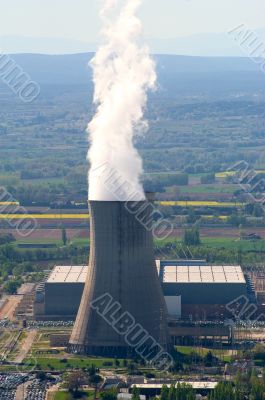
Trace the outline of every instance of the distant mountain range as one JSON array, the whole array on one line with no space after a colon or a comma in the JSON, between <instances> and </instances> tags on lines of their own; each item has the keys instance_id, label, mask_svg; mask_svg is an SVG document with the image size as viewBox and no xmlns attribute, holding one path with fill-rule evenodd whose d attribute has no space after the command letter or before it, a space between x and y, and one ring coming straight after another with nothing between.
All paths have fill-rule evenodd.
<instances>
[{"instance_id":1,"label":"distant mountain range","mask_svg":"<svg viewBox=\"0 0 265 400\"><path fill-rule=\"evenodd\" d=\"M163 54L201 56L242 56L246 55L241 49L227 33L202 33L189 36L169 39L147 39L152 52L156 54ZM89 52L95 51L98 46L98 43L86 42L73 39L51 38L37 38L10 36L0 37L0 50L6 53L30 53L53 54L67 54ZM255 31L260 40L265 43L265 28Z\"/></svg>"},{"instance_id":2,"label":"distant mountain range","mask_svg":"<svg viewBox=\"0 0 265 400\"><path fill-rule=\"evenodd\" d=\"M11 54L18 53L27 53L50 54L68 54L75 53L94 52L98 45L94 43L88 43L80 41L74 39L52 38L37 38L25 37L9 36L5 36L0 38L0 49L2 52Z\"/></svg>"},{"instance_id":3,"label":"distant mountain range","mask_svg":"<svg viewBox=\"0 0 265 400\"><path fill-rule=\"evenodd\" d=\"M164 91L170 94L189 92L204 93L205 91L216 92L236 92L255 91L260 92L265 90L265 76L259 65L255 63L248 58L238 57L198 57L166 55L156 55L155 60L157 65L158 81L158 92L162 94ZM35 80L41 85L81 85L85 90L92 86L91 69L88 64L94 53L81 53L83 54L60 55L20 54L11 55L21 67Z\"/></svg>"}]
</instances>

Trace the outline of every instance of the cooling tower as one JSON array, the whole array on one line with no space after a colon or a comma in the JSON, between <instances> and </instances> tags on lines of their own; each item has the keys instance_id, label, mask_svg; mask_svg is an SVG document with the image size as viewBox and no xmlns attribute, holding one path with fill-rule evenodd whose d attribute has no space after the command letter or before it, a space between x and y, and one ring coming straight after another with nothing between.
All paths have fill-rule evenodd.
<instances>
[{"instance_id":1,"label":"cooling tower","mask_svg":"<svg viewBox=\"0 0 265 400\"><path fill-rule=\"evenodd\" d=\"M111 318L117 320L122 313L127 312L134 318L136 324L140 326L164 348L168 347L169 339L167 329L166 308L155 264L152 233L150 227L152 205L146 201L136 202L90 201L90 250L89 271L76 320L71 336L69 345L70 351L81 353L123 356L131 354L132 350L125 339L124 335L117 331L110 322ZM98 311L91 307L95 300L105 295L113 300L111 304L116 303L121 305L121 309L117 308L110 319L103 317Z\"/></svg>"}]
</instances>

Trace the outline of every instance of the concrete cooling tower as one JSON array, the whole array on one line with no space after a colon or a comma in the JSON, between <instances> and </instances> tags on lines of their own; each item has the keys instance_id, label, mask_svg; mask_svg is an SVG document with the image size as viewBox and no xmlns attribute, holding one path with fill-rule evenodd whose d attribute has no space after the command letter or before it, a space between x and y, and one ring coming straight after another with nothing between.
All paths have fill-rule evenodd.
<instances>
[{"instance_id":1,"label":"concrete cooling tower","mask_svg":"<svg viewBox=\"0 0 265 400\"><path fill-rule=\"evenodd\" d=\"M137 202L97 201L90 201L90 250L89 271L76 320L70 339L69 348L71 352L114 356L127 356L135 351L121 330L116 328L120 317L126 312L132 316L138 328L142 326L142 330L151 337L166 350L169 344L166 316L166 308L155 264L152 234L150 230L145 227L146 223L150 227L152 205L146 201ZM104 304L106 300L111 302L106 308ZM136 217L134 210L136 204L138 212Z\"/></svg>"}]
</instances>

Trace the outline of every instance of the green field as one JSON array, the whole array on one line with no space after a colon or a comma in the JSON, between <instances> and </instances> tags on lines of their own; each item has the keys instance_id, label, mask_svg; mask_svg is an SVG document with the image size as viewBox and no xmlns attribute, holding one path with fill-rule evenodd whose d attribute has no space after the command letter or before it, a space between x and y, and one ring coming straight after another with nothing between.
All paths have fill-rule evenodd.
<instances>
[{"instance_id":1,"label":"green field","mask_svg":"<svg viewBox=\"0 0 265 400\"><path fill-rule=\"evenodd\" d=\"M221 184L219 185L215 184L209 185L211 184L200 184L202 185L198 185L181 187L181 193L188 193L193 194L206 193L204 194L211 193L227 193L231 194L238 190L238 185L227 185Z\"/></svg>"},{"instance_id":2,"label":"green field","mask_svg":"<svg viewBox=\"0 0 265 400\"><path fill-rule=\"evenodd\" d=\"M265 251L265 240L252 241L250 240L239 240L239 237L238 239L228 238L222 237L224 238L204 237L206 238L202 238L202 244L209 247L217 248L232 249L236 250L240 249L244 252L249 251Z\"/></svg>"},{"instance_id":3,"label":"green field","mask_svg":"<svg viewBox=\"0 0 265 400\"><path fill-rule=\"evenodd\" d=\"M245 251L265 251L265 240L239 240L239 238L223 237L202 237L200 246L214 248L221 248L225 249L236 250L240 249L244 252ZM172 238L165 238L167 239L160 240L156 239L154 244L159 247L163 247L170 243L174 243L179 246L182 242L181 237L175 240Z\"/></svg>"},{"instance_id":4,"label":"green field","mask_svg":"<svg viewBox=\"0 0 265 400\"><path fill-rule=\"evenodd\" d=\"M176 348L178 352L183 354L184 355L190 355L195 352L204 357L210 351L216 357L222 359L227 362L231 362L231 355L230 355L228 350L215 349L202 347L190 346L177 346Z\"/></svg>"},{"instance_id":5,"label":"green field","mask_svg":"<svg viewBox=\"0 0 265 400\"><path fill-rule=\"evenodd\" d=\"M73 356L67 358L67 354L65 359L59 359L55 357L36 357L35 359L29 358L25 359L26 364L31 365L36 365L37 363L37 368L44 370L54 370L61 371L74 368L79 368L79 369L92 367L90 365L94 365L97 367L106 369L110 368L114 368L114 359L95 358L79 357L71 357ZM108 362L112 362L113 364L112 366L105 365L103 364ZM122 360L120 360L121 366L122 364Z\"/></svg>"},{"instance_id":6,"label":"green field","mask_svg":"<svg viewBox=\"0 0 265 400\"><path fill-rule=\"evenodd\" d=\"M75 398L71 393L61 391L56 393L55 393L52 399L53 400L71 400ZM89 399L93 398L94 394L93 392L87 392L83 391L78 393L78 398L82 400Z\"/></svg>"}]
</instances>

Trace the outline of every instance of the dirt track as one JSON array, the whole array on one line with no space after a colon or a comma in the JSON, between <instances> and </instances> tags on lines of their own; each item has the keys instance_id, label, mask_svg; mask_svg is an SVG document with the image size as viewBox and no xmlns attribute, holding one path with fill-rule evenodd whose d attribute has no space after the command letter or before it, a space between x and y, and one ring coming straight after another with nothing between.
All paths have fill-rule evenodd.
<instances>
[{"instance_id":1,"label":"dirt track","mask_svg":"<svg viewBox=\"0 0 265 400\"><path fill-rule=\"evenodd\" d=\"M15 363L22 363L24 359L27 355L31 348L37 334L37 331L35 330L31 330L33 331L29 331L24 341L22 342L21 347L19 352L14 360Z\"/></svg>"},{"instance_id":2,"label":"dirt track","mask_svg":"<svg viewBox=\"0 0 265 400\"><path fill-rule=\"evenodd\" d=\"M0 310L0 319L8 318L9 320L13 320L14 318L14 312L18 304L21 299L21 296L17 295L12 295L14 296L8 296L7 301Z\"/></svg>"}]
</instances>

